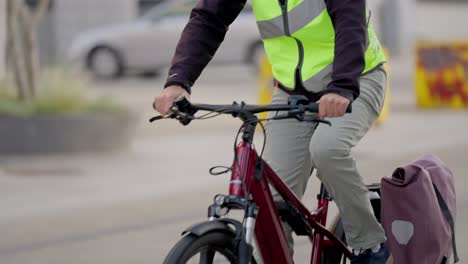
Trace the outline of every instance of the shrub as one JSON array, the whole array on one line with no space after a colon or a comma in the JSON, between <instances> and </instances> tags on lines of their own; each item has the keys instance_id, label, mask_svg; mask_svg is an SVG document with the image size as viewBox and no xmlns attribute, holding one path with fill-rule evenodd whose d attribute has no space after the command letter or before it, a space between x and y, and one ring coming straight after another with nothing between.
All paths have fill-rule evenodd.
<instances>
[{"instance_id":1,"label":"shrub","mask_svg":"<svg viewBox=\"0 0 468 264\"><path fill-rule=\"evenodd\" d=\"M36 96L30 100L24 101L19 100L12 83L8 77L0 81L0 115L21 116L27 116L48 114L57 115L71 114L91 112L116 112L123 111L124 107L111 98L106 96L92 96L92 92L85 88L83 79L70 72L58 68L45 70L39 83Z\"/></svg>"}]
</instances>

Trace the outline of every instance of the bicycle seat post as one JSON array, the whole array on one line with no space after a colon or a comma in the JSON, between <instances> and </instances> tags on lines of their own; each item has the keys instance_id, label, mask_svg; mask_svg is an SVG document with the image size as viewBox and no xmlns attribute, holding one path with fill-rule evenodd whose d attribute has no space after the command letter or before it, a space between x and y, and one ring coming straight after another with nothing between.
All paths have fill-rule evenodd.
<instances>
[{"instance_id":1,"label":"bicycle seat post","mask_svg":"<svg viewBox=\"0 0 468 264\"><path fill-rule=\"evenodd\" d=\"M325 187L323 183L321 183L320 189L320 193L318 194L317 199L322 200L326 199L330 200L331 198L330 194L329 193Z\"/></svg>"}]
</instances>

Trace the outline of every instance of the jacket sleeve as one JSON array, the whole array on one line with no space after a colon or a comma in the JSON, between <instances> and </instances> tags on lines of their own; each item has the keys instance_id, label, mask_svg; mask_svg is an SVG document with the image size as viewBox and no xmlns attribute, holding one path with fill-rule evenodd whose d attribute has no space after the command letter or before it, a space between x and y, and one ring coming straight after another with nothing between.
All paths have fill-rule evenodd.
<instances>
[{"instance_id":1,"label":"jacket sleeve","mask_svg":"<svg viewBox=\"0 0 468 264\"><path fill-rule=\"evenodd\" d=\"M192 11L190 17L189 21L183 31L175 52L166 82L165 87L176 84L180 85L190 92L191 87L200 75L203 70L213 57L224 38L229 26L235 19L244 7L246 0L200 0Z\"/></svg>"},{"instance_id":2,"label":"jacket sleeve","mask_svg":"<svg viewBox=\"0 0 468 264\"><path fill-rule=\"evenodd\" d=\"M328 85L326 92L336 93L346 97L353 101L360 95L360 78L365 66L365 56L367 37L366 0L327 0L327 8L331 18L335 31L335 57L333 65L332 80Z\"/></svg>"}]
</instances>

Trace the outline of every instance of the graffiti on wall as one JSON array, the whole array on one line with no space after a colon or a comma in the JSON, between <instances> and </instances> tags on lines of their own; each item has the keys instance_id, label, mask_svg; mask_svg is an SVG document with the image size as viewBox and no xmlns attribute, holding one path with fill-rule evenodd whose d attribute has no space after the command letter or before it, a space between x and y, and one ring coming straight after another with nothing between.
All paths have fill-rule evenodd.
<instances>
[{"instance_id":1,"label":"graffiti on wall","mask_svg":"<svg viewBox=\"0 0 468 264\"><path fill-rule=\"evenodd\" d=\"M444 44L429 44L426 43L418 45L417 51L417 77L416 79L418 103L422 106L428 107L439 106L448 106L459 107L468 106L468 43Z\"/></svg>"}]
</instances>

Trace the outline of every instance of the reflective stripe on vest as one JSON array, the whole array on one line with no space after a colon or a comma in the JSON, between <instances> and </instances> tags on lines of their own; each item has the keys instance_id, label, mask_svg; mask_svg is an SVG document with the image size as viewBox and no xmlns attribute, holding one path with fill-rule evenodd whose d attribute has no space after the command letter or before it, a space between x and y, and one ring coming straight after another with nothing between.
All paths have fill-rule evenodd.
<instances>
[{"instance_id":1,"label":"reflective stripe on vest","mask_svg":"<svg viewBox=\"0 0 468 264\"><path fill-rule=\"evenodd\" d=\"M296 87L296 75L306 89L316 92L323 90L331 80L332 64L334 59L335 37L334 28L324 0L253 0L252 4L257 23L267 55L272 65L273 75L284 87L292 89ZM385 58L379 42L369 22L367 48L365 55L365 67L363 74L384 62ZM279 2L284 1L284 6Z\"/></svg>"}]
</instances>

